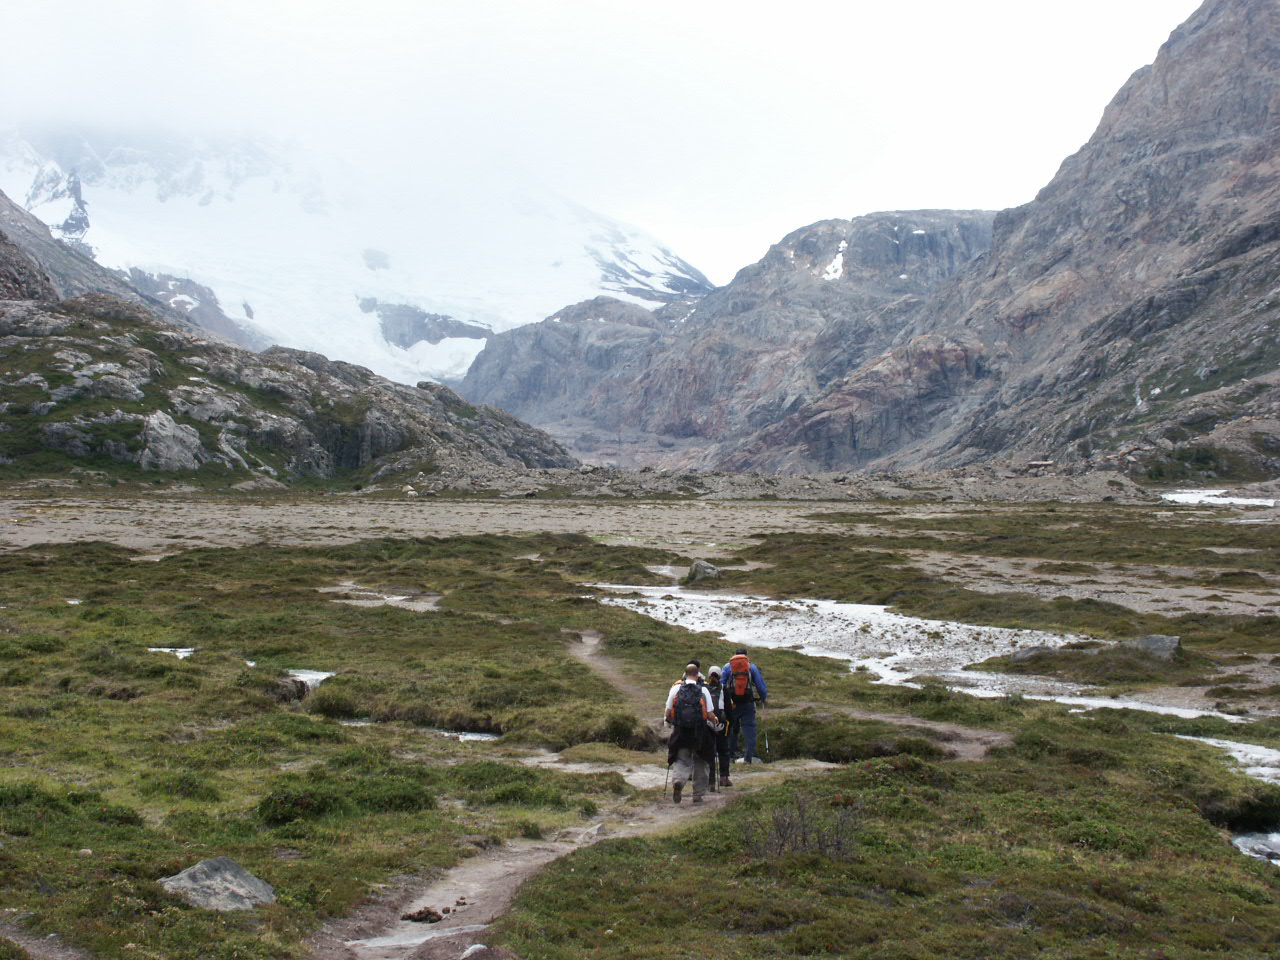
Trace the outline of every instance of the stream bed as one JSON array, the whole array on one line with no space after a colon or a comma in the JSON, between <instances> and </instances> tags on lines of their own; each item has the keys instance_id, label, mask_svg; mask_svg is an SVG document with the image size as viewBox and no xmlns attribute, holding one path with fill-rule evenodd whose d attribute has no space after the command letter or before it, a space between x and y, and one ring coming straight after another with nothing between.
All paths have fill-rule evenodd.
<instances>
[{"instance_id":1,"label":"stream bed","mask_svg":"<svg viewBox=\"0 0 1280 960\"><path fill-rule=\"evenodd\" d=\"M1127 708L1191 718L1209 716L1244 725L1248 719L1187 705L1130 697L1099 696L1078 685L1035 677L965 670L966 666L999 655L1035 646L1057 648L1083 637L1052 632L989 627L911 617L891 612L886 607L821 600L775 600L747 595L718 593L690 589L674 584L662 586L595 584L601 603L631 610L694 631L715 631L730 642L747 646L793 649L811 655L839 658L875 673L880 683L917 686L927 678L973 695L994 697L1012 695L1055 701L1080 709ZM1189 737L1226 751L1248 776L1280 785L1280 750L1223 740ZM1280 864L1280 833L1237 835L1235 845L1245 854ZM676 576L671 570L654 568L654 572Z\"/></svg>"}]
</instances>

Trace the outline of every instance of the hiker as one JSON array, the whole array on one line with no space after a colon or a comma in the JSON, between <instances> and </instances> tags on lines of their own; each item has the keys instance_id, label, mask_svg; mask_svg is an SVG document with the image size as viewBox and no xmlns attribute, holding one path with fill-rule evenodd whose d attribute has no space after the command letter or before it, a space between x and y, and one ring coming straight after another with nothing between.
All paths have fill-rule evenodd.
<instances>
[{"instance_id":1,"label":"hiker","mask_svg":"<svg viewBox=\"0 0 1280 960\"><path fill-rule=\"evenodd\" d=\"M731 756L737 758L740 735L743 743L742 763L754 763L757 743L756 710L757 701L764 709L767 699L767 688L762 674L757 666L750 662L746 649L740 648L721 671L726 713L731 725L728 738Z\"/></svg>"},{"instance_id":2,"label":"hiker","mask_svg":"<svg viewBox=\"0 0 1280 960\"><path fill-rule=\"evenodd\" d=\"M711 697L716 717L723 728L715 732L715 743L716 761L713 762L709 778L711 792L717 792L717 765L718 767L718 787L733 786L729 776L730 766L729 731L725 711L724 694L721 682L721 668L715 664L708 669L707 690Z\"/></svg>"},{"instance_id":3,"label":"hiker","mask_svg":"<svg viewBox=\"0 0 1280 960\"><path fill-rule=\"evenodd\" d=\"M678 805L681 801L684 782L693 778L693 804L701 803L708 784L708 771L715 758L715 743L713 726L716 722L713 704L709 693L700 681L701 673L700 662L691 659L686 666L683 678L672 687L666 700L665 713L666 722L673 727L668 740L668 764L674 768L673 801Z\"/></svg>"}]
</instances>

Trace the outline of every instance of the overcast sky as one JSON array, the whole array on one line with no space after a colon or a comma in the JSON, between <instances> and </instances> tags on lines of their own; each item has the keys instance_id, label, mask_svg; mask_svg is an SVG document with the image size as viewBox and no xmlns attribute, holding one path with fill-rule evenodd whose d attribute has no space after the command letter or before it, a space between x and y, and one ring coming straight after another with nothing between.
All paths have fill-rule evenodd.
<instances>
[{"instance_id":1,"label":"overcast sky","mask_svg":"<svg viewBox=\"0 0 1280 960\"><path fill-rule=\"evenodd\" d=\"M0 34L7 39L0 75L6 111L30 118L273 134L363 157L370 176L451 177L465 193L513 175L544 183L581 203L648 230L721 283L787 232L815 220L887 209L1008 207L1028 200L1090 135L1106 104L1132 71L1151 61L1168 35L1201 0L1075 0L1040 4L1026 0L678 0L140 0L0 0Z\"/></svg>"}]
</instances>

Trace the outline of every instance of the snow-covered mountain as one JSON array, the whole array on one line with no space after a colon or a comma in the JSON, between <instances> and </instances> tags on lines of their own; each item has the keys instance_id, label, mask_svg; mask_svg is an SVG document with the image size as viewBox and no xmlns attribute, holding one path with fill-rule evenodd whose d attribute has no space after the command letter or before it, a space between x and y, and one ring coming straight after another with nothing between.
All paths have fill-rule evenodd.
<instances>
[{"instance_id":1,"label":"snow-covered mountain","mask_svg":"<svg viewBox=\"0 0 1280 960\"><path fill-rule=\"evenodd\" d=\"M420 176L342 165L275 143L245 140L0 127L0 189L106 267L128 272L135 285L193 316L224 314L251 344L276 343L358 363L399 382L462 376L491 333L541 319L564 304L605 293L645 305L701 296L712 287L703 274L649 236L547 191L492 182L460 191L455 178L434 175L426 160Z\"/></svg>"}]
</instances>

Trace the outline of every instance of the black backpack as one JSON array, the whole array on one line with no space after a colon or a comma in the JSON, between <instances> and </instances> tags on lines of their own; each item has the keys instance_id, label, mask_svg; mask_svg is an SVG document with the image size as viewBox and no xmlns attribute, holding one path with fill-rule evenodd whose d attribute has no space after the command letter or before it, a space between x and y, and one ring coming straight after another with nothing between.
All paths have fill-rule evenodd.
<instances>
[{"instance_id":1,"label":"black backpack","mask_svg":"<svg viewBox=\"0 0 1280 960\"><path fill-rule=\"evenodd\" d=\"M705 706L703 698L703 689L700 683L682 683L677 693L673 706L674 717L673 725L677 727L696 727L702 725L705 721Z\"/></svg>"},{"instance_id":2,"label":"black backpack","mask_svg":"<svg viewBox=\"0 0 1280 960\"><path fill-rule=\"evenodd\" d=\"M722 690L722 684L717 680L706 683L706 689L711 695L713 707L717 719L722 719L722 711L720 707Z\"/></svg>"}]
</instances>

